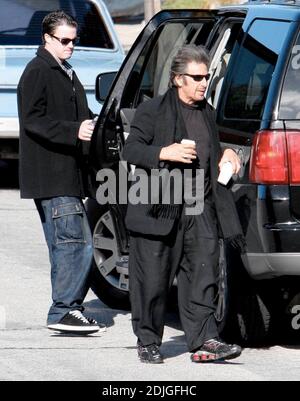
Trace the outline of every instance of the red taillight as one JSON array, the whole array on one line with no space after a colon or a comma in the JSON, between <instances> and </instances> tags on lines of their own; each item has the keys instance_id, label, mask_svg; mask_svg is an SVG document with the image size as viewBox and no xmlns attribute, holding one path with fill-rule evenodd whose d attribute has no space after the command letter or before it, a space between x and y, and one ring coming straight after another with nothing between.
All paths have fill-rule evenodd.
<instances>
[{"instance_id":1,"label":"red taillight","mask_svg":"<svg viewBox=\"0 0 300 401\"><path fill-rule=\"evenodd\" d=\"M250 166L250 180L255 183L276 184L288 184L289 180L288 172L287 151L285 132L283 131L258 131L255 136L252 148Z\"/></svg>"},{"instance_id":2,"label":"red taillight","mask_svg":"<svg viewBox=\"0 0 300 401\"><path fill-rule=\"evenodd\" d=\"M289 169L290 183L293 184L300 184L300 131L287 131L286 133L288 150L289 162Z\"/></svg>"},{"instance_id":3,"label":"red taillight","mask_svg":"<svg viewBox=\"0 0 300 401\"><path fill-rule=\"evenodd\" d=\"M288 131L276 130L266 131L258 131L255 136L251 152L250 171L250 181L263 184L300 184L300 131Z\"/></svg>"}]
</instances>

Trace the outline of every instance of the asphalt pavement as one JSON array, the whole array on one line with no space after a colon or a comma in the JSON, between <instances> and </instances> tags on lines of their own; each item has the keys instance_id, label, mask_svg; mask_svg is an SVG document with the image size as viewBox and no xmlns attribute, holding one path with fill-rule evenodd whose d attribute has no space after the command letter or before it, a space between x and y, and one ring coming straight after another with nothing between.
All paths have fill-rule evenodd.
<instances>
[{"instance_id":1,"label":"asphalt pavement","mask_svg":"<svg viewBox=\"0 0 300 401\"><path fill-rule=\"evenodd\" d=\"M1 273L0 288L0 381L41 381L60 380L73 381L77 380L90 381L145 381L151 383L161 380L178 382L183 381L206 381L215 380L238 381L253 381L300 380L300 347L291 345L257 349L246 349L240 358L230 362L205 365L191 364L177 314L173 313L168 314L162 349L165 359L165 364L159 366L145 365L138 361L135 347L136 341L131 329L130 313L122 310L112 310L98 300L91 290L88 294L85 303L87 313L107 325L107 332L83 337L62 336L49 331L44 325L51 298L48 255L37 213L31 200L20 200L18 189L1 189L0 194L0 269Z\"/></svg>"}]
</instances>

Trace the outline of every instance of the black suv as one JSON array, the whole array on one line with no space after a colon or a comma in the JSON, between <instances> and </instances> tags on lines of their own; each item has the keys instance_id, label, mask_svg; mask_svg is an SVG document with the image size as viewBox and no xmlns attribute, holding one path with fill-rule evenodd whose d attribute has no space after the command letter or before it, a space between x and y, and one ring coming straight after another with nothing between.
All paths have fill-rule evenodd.
<instances>
[{"instance_id":1,"label":"black suv","mask_svg":"<svg viewBox=\"0 0 300 401\"><path fill-rule=\"evenodd\" d=\"M251 1L246 4L226 7L215 10L182 10L162 11L153 18L135 42L109 90L113 77L110 73L98 77L97 85L99 98L108 94L95 129L90 160L95 176L100 169L112 168L125 180L130 167L124 162L120 164L123 144L130 130L130 125L136 108L139 104L165 92L168 86L170 61L179 47L189 43L204 45L209 49L211 57L210 73L211 77L206 97L216 109L220 136L222 146L236 148L243 161L242 171L230 184L235 198L247 243L247 254L241 257L228 248L227 266L221 263L218 317L220 328L225 335L249 343L263 342L281 322L298 329L299 298L300 258L300 24L300 1ZM125 205L119 203L103 206L91 199L87 203L94 234L94 265L92 289L109 306L121 308L128 306L128 236L124 224ZM110 197L118 197L114 190Z\"/></svg>"}]
</instances>

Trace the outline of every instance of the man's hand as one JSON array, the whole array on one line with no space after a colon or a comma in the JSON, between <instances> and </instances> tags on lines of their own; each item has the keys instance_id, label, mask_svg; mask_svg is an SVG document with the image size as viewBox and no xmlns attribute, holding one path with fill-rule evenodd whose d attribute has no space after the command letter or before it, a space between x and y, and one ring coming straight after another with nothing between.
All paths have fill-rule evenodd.
<instances>
[{"instance_id":1,"label":"man's hand","mask_svg":"<svg viewBox=\"0 0 300 401\"><path fill-rule=\"evenodd\" d=\"M187 164L191 164L196 157L197 157L196 146L192 144L181 144L175 143L167 147L162 148L160 155L160 160L162 161L166 161L181 162Z\"/></svg>"},{"instance_id":2,"label":"man's hand","mask_svg":"<svg viewBox=\"0 0 300 401\"><path fill-rule=\"evenodd\" d=\"M233 174L238 174L241 168L241 163L240 159L234 150L230 149L226 149L223 154L223 155L219 164L220 171L224 163L229 162L231 162L233 170Z\"/></svg>"},{"instance_id":3,"label":"man's hand","mask_svg":"<svg viewBox=\"0 0 300 401\"><path fill-rule=\"evenodd\" d=\"M93 133L94 127L93 120L84 120L80 126L80 128L78 134L78 138L83 141L91 141L91 138Z\"/></svg>"}]
</instances>

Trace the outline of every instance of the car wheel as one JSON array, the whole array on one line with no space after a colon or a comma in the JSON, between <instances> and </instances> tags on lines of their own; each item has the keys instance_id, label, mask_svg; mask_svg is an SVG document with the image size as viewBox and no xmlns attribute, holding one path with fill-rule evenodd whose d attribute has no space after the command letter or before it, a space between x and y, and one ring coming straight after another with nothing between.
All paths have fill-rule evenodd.
<instances>
[{"instance_id":1,"label":"car wheel","mask_svg":"<svg viewBox=\"0 0 300 401\"><path fill-rule=\"evenodd\" d=\"M106 207L100 207L96 201L89 199L86 204L88 217L90 222L93 237L94 255L90 279L90 286L99 299L111 308L128 310L130 308L129 295L128 262L128 255L124 255L120 254L118 244L118 236L111 211Z\"/></svg>"}]
</instances>

